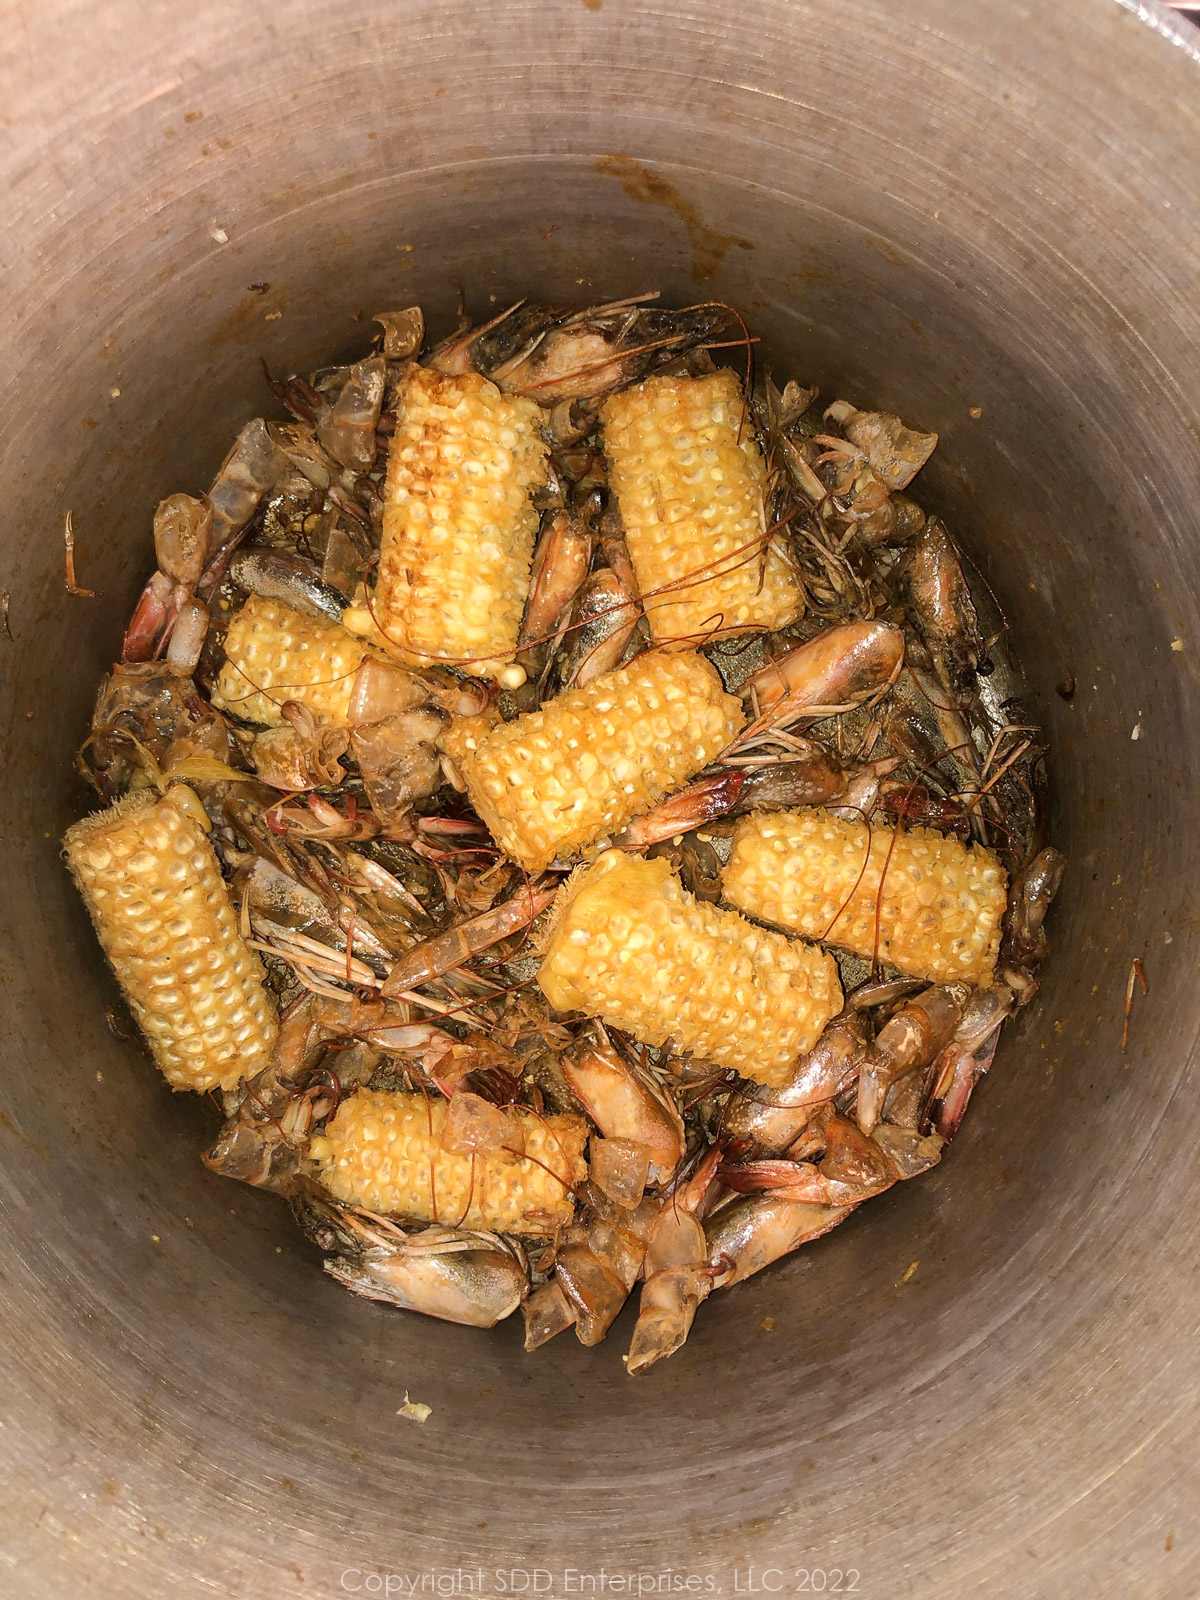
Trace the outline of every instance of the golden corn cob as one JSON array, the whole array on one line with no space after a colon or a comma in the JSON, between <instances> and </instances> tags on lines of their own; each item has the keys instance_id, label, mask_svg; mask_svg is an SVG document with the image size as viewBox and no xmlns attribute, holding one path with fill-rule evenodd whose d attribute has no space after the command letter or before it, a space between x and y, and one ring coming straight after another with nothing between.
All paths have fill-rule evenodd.
<instances>
[{"instance_id":1,"label":"golden corn cob","mask_svg":"<svg viewBox=\"0 0 1200 1600\"><path fill-rule=\"evenodd\" d=\"M643 859L613 850L574 874L559 891L537 981L556 1010L585 1010L629 1031L642 1042L659 1047L670 1037L680 1047L767 1086L785 1083L796 1057L811 1048L843 1003L836 964L826 953L750 923L735 913L699 901L681 887L664 859Z\"/></svg>"},{"instance_id":2,"label":"golden corn cob","mask_svg":"<svg viewBox=\"0 0 1200 1600\"><path fill-rule=\"evenodd\" d=\"M212 847L200 825L184 810L183 797L173 790L162 800L139 793L77 823L65 834L64 851L104 949L157 1063L173 1088L201 1091L231 1087L265 1067L278 1030L275 1008L263 985L262 964L239 936L236 917Z\"/></svg>"},{"instance_id":3,"label":"golden corn cob","mask_svg":"<svg viewBox=\"0 0 1200 1600\"><path fill-rule=\"evenodd\" d=\"M449 1225L519 1234L544 1235L573 1220L574 1188L587 1177L582 1153L589 1131L583 1118L567 1115L540 1115L519 1106L506 1110L514 1128L513 1148L525 1155L495 1149L472 1153L446 1149L441 1142L449 1103L419 1094L363 1090L344 1100L321 1136L313 1137L309 1149L325 1187L338 1199L374 1211Z\"/></svg>"},{"instance_id":4,"label":"golden corn cob","mask_svg":"<svg viewBox=\"0 0 1200 1600\"><path fill-rule=\"evenodd\" d=\"M297 701L309 708L320 724L345 726L355 677L363 658L371 652L364 642L336 624L304 615L281 603L252 595L231 621L225 641L225 659L211 703L253 724L284 725L282 707L287 700Z\"/></svg>"},{"instance_id":5,"label":"golden corn cob","mask_svg":"<svg viewBox=\"0 0 1200 1600\"><path fill-rule=\"evenodd\" d=\"M414 366L406 380L389 454L381 554L372 601L346 610L345 626L381 644L400 661L419 667L443 659L476 676L497 676L512 662L527 594L538 518L529 491L545 480L547 446L541 434L541 410L534 400L504 394L480 374L449 375ZM524 674L509 665L515 687Z\"/></svg>"},{"instance_id":6,"label":"golden corn cob","mask_svg":"<svg viewBox=\"0 0 1200 1600\"><path fill-rule=\"evenodd\" d=\"M667 654L651 649L626 666L604 674L583 688L566 691L541 709L487 730L476 718L452 727L441 743L462 776L476 810L504 851L530 871L539 871L558 855L568 855L618 830L713 759L735 735L745 719L739 701L724 691L718 673L706 659L692 652Z\"/></svg>"},{"instance_id":7,"label":"golden corn cob","mask_svg":"<svg viewBox=\"0 0 1200 1600\"><path fill-rule=\"evenodd\" d=\"M921 827L899 830L858 820L846 821L818 808L789 813L753 814L738 823L723 880L724 897L745 912L795 932L874 958L878 931L878 957L912 975L936 981L957 980L988 985L995 964L1006 897L1006 876L995 854Z\"/></svg>"},{"instance_id":8,"label":"golden corn cob","mask_svg":"<svg viewBox=\"0 0 1200 1600\"><path fill-rule=\"evenodd\" d=\"M701 642L712 635L779 628L803 613L803 592L778 539L766 543L765 468L736 376L723 371L702 378L657 376L611 397L601 410L605 452L646 614L655 642L686 640Z\"/></svg>"}]
</instances>

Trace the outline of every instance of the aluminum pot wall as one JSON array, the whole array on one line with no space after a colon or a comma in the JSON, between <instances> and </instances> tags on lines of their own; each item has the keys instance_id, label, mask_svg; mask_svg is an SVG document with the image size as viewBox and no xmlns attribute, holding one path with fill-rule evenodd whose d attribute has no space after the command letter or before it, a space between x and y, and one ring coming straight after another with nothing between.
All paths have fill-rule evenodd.
<instances>
[{"instance_id":1,"label":"aluminum pot wall","mask_svg":"<svg viewBox=\"0 0 1200 1600\"><path fill-rule=\"evenodd\" d=\"M189 7L11 1L4 9L5 320L0 330L3 662L6 1072L3 1094L7 1512L0 1589L15 1596L331 1596L468 1570L479 1591L565 1593L602 1569L733 1593L801 1590L797 1569L856 1571L862 1595L1185 1595L1200 1569L1196 1324L1198 1318L1195 865L1199 320L1194 281L1198 60L1155 6L1074 0L1028 10L1004 0L744 0L741 5L524 0L493 9L465 3L199 0ZM1071 858L1042 998L1017 1026L944 1166L880 1200L795 1260L708 1304L684 1353L633 1383L618 1360L627 1322L596 1352L563 1340L528 1358L513 1327L486 1336L357 1303L324 1278L277 1202L206 1175L196 1159L213 1114L164 1090L136 1046L105 1027L114 991L58 860L57 839L85 800L71 769L92 693L146 567L151 508L166 491L203 487L240 421L269 403L257 363L302 368L355 347L375 310L419 300L445 322L461 282L478 314L526 292L577 302L659 286L671 300L722 297L743 307L776 367L942 434L922 487L987 572L1008 613L1055 749L1057 836ZM96 598L64 594L61 528L73 510L80 580ZM1126 978L1137 955L1151 984L1119 1049ZM423 1427L397 1414L406 1390L434 1408Z\"/></svg>"}]
</instances>

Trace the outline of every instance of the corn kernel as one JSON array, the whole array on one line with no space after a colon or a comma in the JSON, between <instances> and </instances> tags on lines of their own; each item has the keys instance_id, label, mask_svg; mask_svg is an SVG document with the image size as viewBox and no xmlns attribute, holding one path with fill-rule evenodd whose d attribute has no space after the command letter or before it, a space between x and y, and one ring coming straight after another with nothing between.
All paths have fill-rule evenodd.
<instances>
[{"instance_id":1,"label":"corn kernel","mask_svg":"<svg viewBox=\"0 0 1200 1600\"><path fill-rule=\"evenodd\" d=\"M574 874L559 892L537 981L556 1010L584 1010L626 1030L645 1043L660 1047L670 1038L679 1047L765 1085L785 1083L796 1057L813 1046L828 1020L842 1008L842 996L835 961L824 952L756 926L732 911L702 903L682 888L663 858L645 859L611 850Z\"/></svg>"},{"instance_id":2,"label":"corn kernel","mask_svg":"<svg viewBox=\"0 0 1200 1600\"><path fill-rule=\"evenodd\" d=\"M541 432L542 412L534 400L504 394L480 374L449 375L414 366L405 382L396 431L390 443L381 554L372 598L346 611L343 623L410 666L445 660L476 676L496 676L512 661L527 593L538 518L529 493L545 480L547 447Z\"/></svg>"},{"instance_id":3,"label":"corn kernel","mask_svg":"<svg viewBox=\"0 0 1200 1600\"><path fill-rule=\"evenodd\" d=\"M666 654L653 650L507 724L473 717L452 725L441 744L465 782L473 804L503 850L530 871L539 871L558 855L568 855L618 830L712 760L736 734L745 719L739 701L724 691L718 673L706 659L691 652Z\"/></svg>"},{"instance_id":4,"label":"corn kernel","mask_svg":"<svg viewBox=\"0 0 1200 1600\"><path fill-rule=\"evenodd\" d=\"M601 410L605 451L645 612L655 642L693 641L750 630L773 630L792 621L804 612L803 591L779 540L766 541L765 468L738 382L730 371L697 378L657 376L611 397Z\"/></svg>"},{"instance_id":5,"label":"corn kernel","mask_svg":"<svg viewBox=\"0 0 1200 1600\"><path fill-rule=\"evenodd\" d=\"M396 1092L363 1090L344 1100L322 1134L312 1139L309 1150L325 1186L337 1199L381 1213L448 1225L530 1235L546 1235L573 1220L574 1190L588 1175L582 1154L589 1130L583 1118L567 1115L539 1115L523 1107L508 1107L504 1114L514 1125L513 1154L501 1149L466 1153L445 1148L442 1141L449 1106L445 1099Z\"/></svg>"},{"instance_id":6,"label":"corn kernel","mask_svg":"<svg viewBox=\"0 0 1200 1600\"><path fill-rule=\"evenodd\" d=\"M64 851L104 949L160 1069L175 1089L231 1088L266 1065L279 1028L275 1008L265 989L260 959L239 937L236 917L211 843L195 821L168 796L159 800L141 793L76 823L65 835Z\"/></svg>"},{"instance_id":7,"label":"corn kernel","mask_svg":"<svg viewBox=\"0 0 1200 1600\"><path fill-rule=\"evenodd\" d=\"M787 813L754 814L739 821L722 883L726 899L746 913L805 936L848 949L868 959L878 957L913 975L935 981L957 980L987 985L994 970L1007 894L1005 873L994 853L980 846L970 847L927 828L897 829L860 820L848 821L816 808Z\"/></svg>"},{"instance_id":8,"label":"corn kernel","mask_svg":"<svg viewBox=\"0 0 1200 1600\"><path fill-rule=\"evenodd\" d=\"M307 706L319 723L340 726L347 724L354 679L364 657L372 653L362 641L334 623L304 615L281 603L252 595L231 621L225 643L226 656L211 703L251 723L274 726L285 724L281 707L290 699Z\"/></svg>"}]
</instances>

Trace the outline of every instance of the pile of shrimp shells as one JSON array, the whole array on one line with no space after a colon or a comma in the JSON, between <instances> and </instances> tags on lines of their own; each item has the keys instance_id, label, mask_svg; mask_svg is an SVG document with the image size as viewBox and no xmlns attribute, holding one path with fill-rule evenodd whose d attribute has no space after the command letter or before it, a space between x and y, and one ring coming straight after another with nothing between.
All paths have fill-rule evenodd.
<instances>
[{"instance_id":1,"label":"pile of shrimp shells","mask_svg":"<svg viewBox=\"0 0 1200 1600\"><path fill-rule=\"evenodd\" d=\"M366 1296L485 1327L523 1306L529 1350L572 1325L584 1344L598 1343L640 1279L640 1310L628 1370L638 1371L682 1345L699 1302L831 1228L864 1199L937 1163L994 1051L1005 1018L1037 992L1044 918L1063 866L1044 838L1044 749L1025 713L1000 610L945 528L904 492L937 438L758 370L750 387L750 415L768 467L766 517L783 535L806 596L803 619L778 633L733 637L703 647L730 691L753 697L754 674L825 630L877 620L904 628L905 670L862 703L813 723L781 721L741 764L758 810L813 802L902 825L918 823L991 845L1009 870L1011 888L995 982L986 990L923 983L835 949L848 1001L786 1087L771 1091L671 1048L650 1049L588 1017L553 1015L536 985L536 932L506 904L528 882L437 769L418 800L375 815L345 739L293 706L303 771L251 764L252 729L211 706L229 620L250 594L275 599L317 619L338 620L379 551L386 456L400 383L425 342L418 308L380 315L373 349L359 363L270 384L291 420L247 423L206 497L165 500L154 521L158 565L129 624L122 661L102 684L80 766L103 800L166 786L182 770L202 803L245 933L253 930L282 1019L270 1066L223 1096L224 1126L203 1159L211 1170L284 1195L336 1278ZM529 647L527 682L514 687L431 670L431 699L456 715L495 703L508 720L582 680L594 660L627 663L650 643L646 622L594 601L630 570L599 440L596 411L605 394L658 372L699 375L715 370L709 346L750 376L740 317L714 306L665 311L649 295L571 315L524 304L478 329L465 322L422 360L443 370L477 371L542 402L551 470L537 502L544 528L565 512L592 550L581 569L542 575L552 623ZM608 1169L623 1138L663 1152L648 1188L622 1193L618 1174L593 1171L576 1196L574 1225L542 1240L503 1237L340 1205L318 1182L308 1145L344 1098L360 1089L471 1093L490 1103L582 1115L589 1071L625 1074L632 1107L619 1128L600 1128ZM700 775L696 818L684 806L642 832L697 897L716 901L732 828L717 764ZM415 1003L382 998L381 980L416 948ZM870 1139L858 1125L867 1083L879 1117ZM192 506L212 522L199 539Z\"/></svg>"}]
</instances>

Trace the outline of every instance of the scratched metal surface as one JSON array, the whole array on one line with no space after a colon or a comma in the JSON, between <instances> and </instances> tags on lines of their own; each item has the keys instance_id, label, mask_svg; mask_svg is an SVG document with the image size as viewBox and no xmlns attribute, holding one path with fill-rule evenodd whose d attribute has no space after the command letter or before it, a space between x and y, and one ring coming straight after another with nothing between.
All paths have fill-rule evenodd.
<instances>
[{"instance_id":1,"label":"scratched metal surface","mask_svg":"<svg viewBox=\"0 0 1200 1600\"><path fill-rule=\"evenodd\" d=\"M293 1597L347 1593L368 1576L464 1567L545 1569L567 1594L566 1568L691 1574L727 1593L764 1568L856 1569L866 1596L1188 1596L1200 1574L1196 1032L1196 507L1200 502L1200 318L1194 293L1199 62L1162 7L1090 0L1027 8L1002 0L744 0L737 8L672 0L514 0L500 7L398 0L353 10L329 0L146 7L133 0L8 0L5 17L0 444L4 515L0 584L12 594L3 662L6 1072L3 1094L4 1407L0 1590L16 1597ZM205 1175L196 1160L211 1114L162 1090L139 1051L104 1027L113 990L57 858L56 839L83 802L71 757L148 558L149 513L161 494L205 485L240 421L267 402L257 362L302 367L352 348L373 310L419 299L444 322L461 281L478 310L528 292L583 301L659 285L672 300L720 295L744 308L777 368L938 430L943 441L923 487L987 572L1007 610L1055 749L1057 838L1071 858L1042 999L1013 1034L942 1169L882 1199L802 1256L709 1303L685 1352L634 1384L618 1362L628 1321L596 1352L562 1340L527 1359L512 1327L487 1336L356 1303L323 1277L276 1202ZM64 597L60 528L70 506L91 601ZM1126 976L1138 954L1150 979L1125 1057L1117 1049ZM423 1428L395 1415L405 1389L434 1407Z\"/></svg>"}]
</instances>

